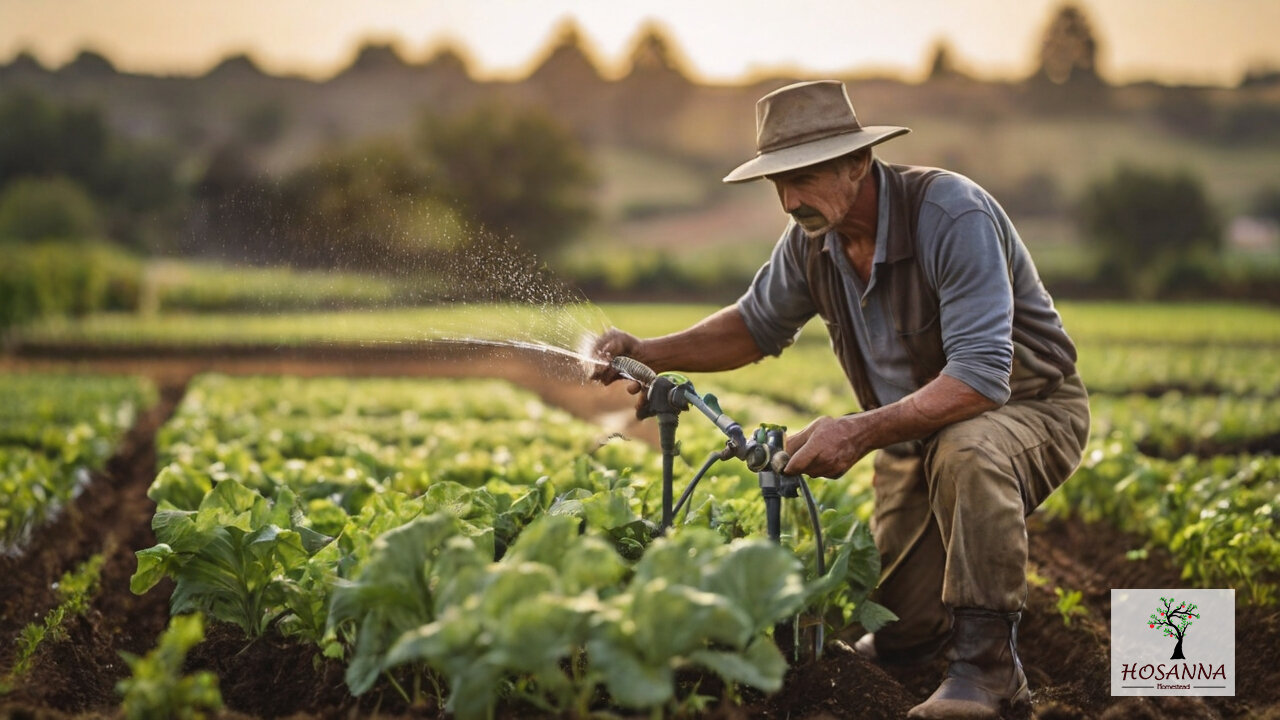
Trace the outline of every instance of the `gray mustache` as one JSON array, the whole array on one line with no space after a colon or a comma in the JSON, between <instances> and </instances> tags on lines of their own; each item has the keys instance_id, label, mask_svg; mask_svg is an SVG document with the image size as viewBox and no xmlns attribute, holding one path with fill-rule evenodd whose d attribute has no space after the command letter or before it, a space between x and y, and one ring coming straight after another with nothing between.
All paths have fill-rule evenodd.
<instances>
[{"instance_id":1,"label":"gray mustache","mask_svg":"<svg viewBox=\"0 0 1280 720\"><path fill-rule=\"evenodd\" d=\"M809 218L818 218L823 217L821 213L815 209L808 206L804 206L802 205L790 214L794 218L797 220L801 220Z\"/></svg>"}]
</instances>

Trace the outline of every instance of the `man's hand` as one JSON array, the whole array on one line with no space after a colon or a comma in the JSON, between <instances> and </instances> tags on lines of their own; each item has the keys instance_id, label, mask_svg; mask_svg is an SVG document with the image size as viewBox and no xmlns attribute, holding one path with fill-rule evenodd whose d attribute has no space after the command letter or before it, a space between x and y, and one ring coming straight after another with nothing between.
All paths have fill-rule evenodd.
<instances>
[{"instance_id":1,"label":"man's hand","mask_svg":"<svg viewBox=\"0 0 1280 720\"><path fill-rule=\"evenodd\" d=\"M819 418L786 441L786 448L791 457L785 469L786 474L804 473L813 476L835 478L847 471L853 464L870 452L900 442L924 438L951 424L969 419L999 406L963 382L945 375L940 375L919 390L898 401L876 409L834 419L827 417Z\"/></svg>"},{"instance_id":2,"label":"man's hand","mask_svg":"<svg viewBox=\"0 0 1280 720\"><path fill-rule=\"evenodd\" d=\"M613 328L597 338L591 355L603 363L594 370L589 378L608 385L623 377L611 365L613 357L624 356L643 362L643 341L623 331ZM638 396L635 405L637 418L642 418L643 411L647 405L647 397L641 384L633 381L628 383L627 392Z\"/></svg>"},{"instance_id":3,"label":"man's hand","mask_svg":"<svg viewBox=\"0 0 1280 720\"><path fill-rule=\"evenodd\" d=\"M816 477L839 478L855 463L873 449L861 441L857 415L836 419L822 416L812 422L802 430L786 439L786 449L791 457L783 472L788 475L803 474Z\"/></svg>"},{"instance_id":4,"label":"man's hand","mask_svg":"<svg viewBox=\"0 0 1280 720\"><path fill-rule=\"evenodd\" d=\"M642 350L643 341L626 332L614 328L607 331L596 339L591 355L602 364L595 367L590 376L590 380L595 380L607 385L621 378L620 374L612 367L611 362L616 356L627 356L644 363Z\"/></svg>"}]
</instances>

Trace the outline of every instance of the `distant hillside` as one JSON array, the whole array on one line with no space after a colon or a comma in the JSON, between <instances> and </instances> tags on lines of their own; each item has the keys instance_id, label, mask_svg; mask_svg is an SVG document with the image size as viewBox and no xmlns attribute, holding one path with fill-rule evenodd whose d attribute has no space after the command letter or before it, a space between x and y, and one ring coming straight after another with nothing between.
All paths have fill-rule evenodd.
<instances>
[{"instance_id":1,"label":"distant hillside","mask_svg":"<svg viewBox=\"0 0 1280 720\"><path fill-rule=\"evenodd\" d=\"M628 72L618 79L603 79L573 26L567 26L529 76L517 82L473 81L461 52L445 48L423 63L406 63L390 45L367 45L344 71L325 81L267 75L247 55L229 57L202 77L168 77L119 73L106 57L87 51L63 67L51 71L24 53L0 69L0 93L26 87L62 100L100 105L114 127L131 135L173 142L186 151L201 153L230 141L249 141L258 147L268 167L282 168L304 161L318 149L373 136L408 133L422 112L453 113L485 101L545 108L590 144L644 147L723 167L751 150L754 137L753 104L761 94L800 77L766 77L743 86L707 86L691 83L679 64L679 53L657 28L646 29L634 47ZM1023 83L984 83L967 78L939 57L932 80L919 84L877 78L845 77L861 119L867 124L953 124L966 129L1017 118L1138 118L1193 133L1214 117L1244 106L1253 110L1255 126L1280 117L1280 82L1258 77L1238 89L1166 88L1150 85L1110 87L1097 81L1056 84L1034 76Z\"/></svg>"}]
</instances>

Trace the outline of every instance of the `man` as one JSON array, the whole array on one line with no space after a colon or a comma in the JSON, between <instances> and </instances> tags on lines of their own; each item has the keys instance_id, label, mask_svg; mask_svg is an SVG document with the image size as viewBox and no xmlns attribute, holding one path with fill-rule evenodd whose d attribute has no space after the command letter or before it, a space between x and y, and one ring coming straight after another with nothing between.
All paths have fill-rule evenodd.
<instances>
[{"instance_id":1,"label":"man","mask_svg":"<svg viewBox=\"0 0 1280 720\"><path fill-rule=\"evenodd\" d=\"M842 82L824 81L790 85L757 102L757 155L724 178L729 184L765 178L774 184L783 208L793 219L743 298L681 333L643 340L614 329L597 341L600 357L631 356L657 371L725 371L782 351L814 314L820 314L864 412L839 418L821 417L787 440L788 472L835 478L876 449L873 531L884 565L878 597L901 620L856 642L856 651L882 663L911 663L929 661L945 648L950 667L938 690L910 712L912 718L997 718L1002 705L1026 705L1031 697L1016 651L1016 629L1026 594L1026 517L1075 469L1087 437L1089 418L1086 392L1074 368L1076 352L1026 250L1000 205L971 180L942 170L886 165L873 157L870 147L910 131L897 126L861 127ZM619 376L605 368L596 377L607 384Z\"/></svg>"}]
</instances>

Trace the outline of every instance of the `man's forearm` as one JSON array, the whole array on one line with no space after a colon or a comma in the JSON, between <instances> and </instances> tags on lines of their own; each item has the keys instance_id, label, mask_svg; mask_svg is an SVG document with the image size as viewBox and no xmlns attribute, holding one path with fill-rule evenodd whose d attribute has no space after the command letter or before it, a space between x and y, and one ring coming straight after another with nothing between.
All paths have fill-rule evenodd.
<instances>
[{"instance_id":1,"label":"man's forearm","mask_svg":"<svg viewBox=\"0 0 1280 720\"><path fill-rule=\"evenodd\" d=\"M792 456L786 468L786 473L801 473L823 477L838 477L871 451L906 441L923 438L951 424L965 420L997 407L995 403L955 378L942 374L916 392L892 404L870 411L835 419L827 417L820 418L787 440L787 450Z\"/></svg>"},{"instance_id":2,"label":"man's forearm","mask_svg":"<svg viewBox=\"0 0 1280 720\"><path fill-rule=\"evenodd\" d=\"M871 442L870 449L878 449L901 442L924 438L954 423L969 419L989 410L995 409L998 405L959 380L946 375L940 375L923 387L899 401L856 417L867 426L868 438Z\"/></svg>"},{"instance_id":3,"label":"man's forearm","mask_svg":"<svg viewBox=\"0 0 1280 720\"><path fill-rule=\"evenodd\" d=\"M753 338L736 306L732 305L724 308L684 331L643 341L643 361L656 371L711 372L734 369L761 359L764 355Z\"/></svg>"}]
</instances>

